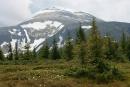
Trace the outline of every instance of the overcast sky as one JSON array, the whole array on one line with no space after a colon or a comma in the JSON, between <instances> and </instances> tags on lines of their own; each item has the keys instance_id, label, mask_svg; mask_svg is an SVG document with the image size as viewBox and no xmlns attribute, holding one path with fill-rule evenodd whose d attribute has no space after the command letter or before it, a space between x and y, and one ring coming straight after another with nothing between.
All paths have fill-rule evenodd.
<instances>
[{"instance_id":1,"label":"overcast sky","mask_svg":"<svg viewBox=\"0 0 130 87\"><path fill-rule=\"evenodd\" d=\"M22 21L26 19L36 12L42 9L53 7L55 7L67 9L71 9L77 11L83 11L91 14L95 16L105 20L108 21L112 21L129 22L130 24L130 0L0 0L0 26L14 25L17 24Z\"/></svg>"}]
</instances>

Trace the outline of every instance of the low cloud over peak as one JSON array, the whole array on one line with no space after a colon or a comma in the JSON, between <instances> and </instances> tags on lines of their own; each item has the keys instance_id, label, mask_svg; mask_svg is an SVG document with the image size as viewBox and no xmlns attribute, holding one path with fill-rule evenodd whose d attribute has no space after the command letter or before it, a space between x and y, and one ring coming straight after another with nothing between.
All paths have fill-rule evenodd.
<instances>
[{"instance_id":1,"label":"low cloud over peak","mask_svg":"<svg viewBox=\"0 0 130 87\"><path fill-rule=\"evenodd\" d=\"M129 8L130 4L130 0L75 0L77 1L73 0L0 0L0 23L1 23L5 25L13 25L17 24L22 21L29 17L34 13L42 9L53 7L58 7L66 9L72 9L76 11L83 11L91 14L95 16L105 20L108 21L117 21L126 22L130 22L130 12Z\"/></svg>"}]
</instances>

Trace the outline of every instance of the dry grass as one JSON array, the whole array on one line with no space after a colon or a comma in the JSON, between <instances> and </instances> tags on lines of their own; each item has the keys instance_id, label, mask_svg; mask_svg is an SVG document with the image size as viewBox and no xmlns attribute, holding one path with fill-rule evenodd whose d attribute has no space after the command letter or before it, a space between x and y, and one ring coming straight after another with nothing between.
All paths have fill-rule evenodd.
<instances>
[{"instance_id":1,"label":"dry grass","mask_svg":"<svg viewBox=\"0 0 130 87\"><path fill-rule=\"evenodd\" d=\"M126 81L115 81L108 84L98 84L94 82L87 79L83 78L78 79L65 76L64 75L65 70L71 67L77 67L80 65L77 62L73 61L69 62L65 62L61 60L57 62L55 61L49 61L43 62L45 61L40 61L36 64L16 65L10 64L12 65L0 65L0 87L130 87L130 63L121 63L117 64L117 66L122 72L123 70L124 75L126 75Z\"/></svg>"}]
</instances>

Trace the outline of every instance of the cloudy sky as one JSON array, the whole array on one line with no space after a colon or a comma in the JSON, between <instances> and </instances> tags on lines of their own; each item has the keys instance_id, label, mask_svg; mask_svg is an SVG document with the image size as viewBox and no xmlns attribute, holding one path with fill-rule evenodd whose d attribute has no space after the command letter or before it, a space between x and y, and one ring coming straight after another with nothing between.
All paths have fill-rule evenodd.
<instances>
[{"instance_id":1,"label":"cloudy sky","mask_svg":"<svg viewBox=\"0 0 130 87\"><path fill-rule=\"evenodd\" d=\"M91 14L95 16L105 20L108 21L112 21L129 22L130 24L130 0L0 0L0 26L5 26L14 25L19 23L24 20L28 18L36 12L42 9L53 7L56 7L64 9L71 9L75 11L83 11Z\"/></svg>"}]
</instances>

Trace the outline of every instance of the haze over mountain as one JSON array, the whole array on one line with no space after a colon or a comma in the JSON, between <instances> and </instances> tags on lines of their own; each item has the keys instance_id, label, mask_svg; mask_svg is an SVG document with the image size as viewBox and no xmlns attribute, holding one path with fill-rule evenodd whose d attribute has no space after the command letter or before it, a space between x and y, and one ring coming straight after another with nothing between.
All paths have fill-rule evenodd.
<instances>
[{"instance_id":1,"label":"haze over mountain","mask_svg":"<svg viewBox=\"0 0 130 87\"><path fill-rule=\"evenodd\" d=\"M33 16L25 21L15 26L5 27L1 27L0 30L0 43L4 53L7 53L8 48L7 45L8 45L10 41L13 48L14 50L15 46L15 43L18 42L18 46L20 50L24 50L24 46L28 43L30 44L30 50L33 50L33 48L37 48L37 52L38 51L46 40L48 41L50 45L52 44L52 40L55 38L57 39L57 43L59 47L62 47L64 44L64 42L67 38L69 32L73 40L75 39L75 35L77 30L80 26L81 25L84 30L86 34L88 34L90 29L91 29L91 23L93 18L96 18L97 25L100 32L102 36L105 36L106 33L108 33L114 38L117 40L119 39L123 31L127 34L125 35L130 35L130 25L129 23L113 22L107 22L92 15L88 13L82 12L73 12L59 9L55 8L50 8L38 12Z\"/></svg>"},{"instance_id":2,"label":"haze over mountain","mask_svg":"<svg viewBox=\"0 0 130 87\"><path fill-rule=\"evenodd\" d=\"M76 11L80 11L87 12L93 15L106 21L115 21L126 22L130 23L130 12L129 8L130 4L130 0L76 0L76 2L73 1L75 0L13 0L13 2L10 0L0 0L0 22L4 23L6 26L10 26L15 25L29 17L34 13L42 9L53 7L56 7L66 9L68 10L69 9Z\"/></svg>"}]
</instances>

